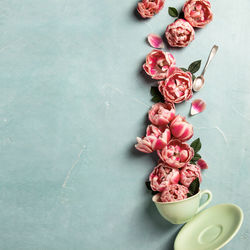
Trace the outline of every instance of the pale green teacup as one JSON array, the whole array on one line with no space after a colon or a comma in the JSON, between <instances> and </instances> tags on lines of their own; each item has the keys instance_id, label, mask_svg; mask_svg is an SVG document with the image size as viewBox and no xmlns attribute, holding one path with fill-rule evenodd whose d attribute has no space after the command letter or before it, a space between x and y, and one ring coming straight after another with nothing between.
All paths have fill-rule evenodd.
<instances>
[{"instance_id":1,"label":"pale green teacup","mask_svg":"<svg viewBox=\"0 0 250 250\"><path fill-rule=\"evenodd\" d=\"M156 206L160 214L167 220L173 224L182 224L187 222L209 204L212 199L212 193L208 190L203 190L205 191L200 191L195 195L183 200L172 202L160 202L159 199L159 194L154 195L152 199ZM207 199L201 206L200 203L201 197L206 194L207 195Z\"/></svg>"}]
</instances>

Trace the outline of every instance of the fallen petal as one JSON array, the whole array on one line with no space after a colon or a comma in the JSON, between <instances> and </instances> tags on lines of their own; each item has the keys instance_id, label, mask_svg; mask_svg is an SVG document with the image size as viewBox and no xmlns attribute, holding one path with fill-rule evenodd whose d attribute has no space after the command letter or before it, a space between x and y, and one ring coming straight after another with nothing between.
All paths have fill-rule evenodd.
<instances>
[{"instance_id":1,"label":"fallen petal","mask_svg":"<svg viewBox=\"0 0 250 250\"><path fill-rule=\"evenodd\" d=\"M200 159L195 163L201 168L199 169L208 169L208 166L206 162L204 161L206 160Z\"/></svg>"},{"instance_id":2,"label":"fallen petal","mask_svg":"<svg viewBox=\"0 0 250 250\"><path fill-rule=\"evenodd\" d=\"M206 104L203 100L199 99L197 99L193 101L191 105L190 115L191 113L191 115L195 115L203 111L204 111L205 107L206 109Z\"/></svg>"},{"instance_id":3,"label":"fallen petal","mask_svg":"<svg viewBox=\"0 0 250 250\"><path fill-rule=\"evenodd\" d=\"M164 44L162 38L159 36L155 34L149 34L147 38L150 45L154 48L164 48Z\"/></svg>"}]
</instances>

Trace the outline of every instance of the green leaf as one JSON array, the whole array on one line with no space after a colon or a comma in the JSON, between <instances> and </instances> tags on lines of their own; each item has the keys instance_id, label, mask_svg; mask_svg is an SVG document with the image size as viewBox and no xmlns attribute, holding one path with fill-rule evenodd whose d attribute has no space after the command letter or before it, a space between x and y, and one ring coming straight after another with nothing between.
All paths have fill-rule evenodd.
<instances>
[{"instance_id":1,"label":"green leaf","mask_svg":"<svg viewBox=\"0 0 250 250\"><path fill-rule=\"evenodd\" d=\"M162 102L164 102L160 96L155 96L151 98L151 101L155 103Z\"/></svg>"},{"instance_id":2,"label":"green leaf","mask_svg":"<svg viewBox=\"0 0 250 250\"><path fill-rule=\"evenodd\" d=\"M169 7L168 10L169 15L173 17L178 17L179 14L176 8L172 7Z\"/></svg>"},{"instance_id":3,"label":"green leaf","mask_svg":"<svg viewBox=\"0 0 250 250\"><path fill-rule=\"evenodd\" d=\"M184 16L184 12L182 11L180 11L178 18L179 19L185 19Z\"/></svg>"},{"instance_id":4,"label":"green leaf","mask_svg":"<svg viewBox=\"0 0 250 250\"><path fill-rule=\"evenodd\" d=\"M189 71L193 74L197 72L199 69L201 65L201 60L198 60L190 64L189 68L188 66L188 71Z\"/></svg>"},{"instance_id":5,"label":"green leaf","mask_svg":"<svg viewBox=\"0 0 250 250\"><path fill-rule=\"evenodd\" d=\"M195 153L194 157L191 159L192 163L196 163L200 158L201 160L201 155L197 153Z\"/></svg>"},{"instance_id":6,"label":"green leaf","mask_svg":"<svg viewBox=\"0 0 250 250\"><path fill-rule=\"evenodd\" d=\"M195 180L193 180L189 187L189 193L191 193L193 195L197 194L199 191L200 184L198 176Z\"/></svg>"},{"instance_id":7,"label":"green leaf","mask_svg":"<svg viewBox=\"0 0 250 250\"><path fill-rule=\"evenodd\" d=\"M159 92L158 87L154 87L152 86L150 90L150 94L153 96L157 95Z\"/></svg>"},{"instance_id":8,"label":"green leaf","mask_svg":"<svg viewBox=\"0 0 250 250\"><path fill-rule=\"evenodd\" d=\"M151 194L154 195L160 192L156 191L153 191L150 185L150 181L146 181L145 184L148 190L151 191Z\"/></svg>"},{"instance_id":9,"label":"green leaf","mask_svg":"<svg viewBox=\"0 0 250 250\"><path fill-rule=\"evenodd\" d=\"M150 181L146 181L145 184L148 190L153 191L150 185Z\"/></svg>"},{"instance_id":10,"label":"green leaf","mask_svg":"<svg viewBox=\"0 0 250 250\"><path fill-rule=\"evenodd\" d=\"M187 196L188 198L192 196L192 193L187 193Z\"/></svg>"},{"instance_id":11,"label":"green leaf","mask_svg":"<svg viewBox=\"0 0 250 250\"><path fill-rule=\"evenodd\" d=\"M189 71L185 68L179 68L185 72Z\"/></svg>"},{"instance_id":12,"label":"green leaf","mask_svg":"<svg viewBox=\"0 0 250 250\"><path fill-rule=\"evenodd\" d=\"M152 97L151 101L156 102L154 103L160 102L164 102L164 98L163 97L158 89L158 87L151 87L150 94L151 92Z\"/></svg>"},{"instance_id":13,"label":"green leaf","mask_svg":"<svg viewBox=\"0 0 250 250\"><path fill-rule=\"evenodd\" d=\"M160 192L156 191L152 191L151 194L154 195Z\"/></svg>"},{"instance_id":14,"label":"green leaf","mask_svg":"<svg viewBox=\"0 0 250 250\"><path fill-rule=\"evenodd\" d=\"M195 153L196 153L200 150L202 145L200 141L200 138L197 138L196 140L192 142L190 146L193 148Z\"/></svg>"}]
</instances>

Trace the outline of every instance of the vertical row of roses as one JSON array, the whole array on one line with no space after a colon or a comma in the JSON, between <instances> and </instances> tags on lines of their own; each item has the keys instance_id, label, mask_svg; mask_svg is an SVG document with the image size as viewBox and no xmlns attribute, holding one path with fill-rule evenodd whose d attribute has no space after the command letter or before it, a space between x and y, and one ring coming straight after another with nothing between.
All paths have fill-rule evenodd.
<instances>
[{"instance_id":1,"label":"vertical row of roses","mask_svg":"<svg viewBox=\"0 0 250 250\"><path fill-rule=\"evenodd\" d=\"M183 6L182 10L185 18L180 18L171 24L168 25L166 29L165 35L169 45L173 47L185 47L194 40L195 36L194 28L203 28L207 24L212 21L213 15L211 9L211 3L207 0L187 0ZM144 18L151 18L156 14L163 8L165 0L143 0L138 3L137 9L140 15ZM176 10L177 13L176 18L178 13Z\"/></svg>"},{"instance_id":2,"label":"vertical row of roses","mask_svg":"<svg viewBox=\"0 0 250 250\"><path fill-rule=\"evenodd\" d=\"M165 102L161 102L154 104L148 113L148 117L151 124L147 127L145 136L141 138L137 136L137 143L134 147L138 150L145 153L151 153L156 151L159 158L159 162L149 177L150 186L153 191L160 192L160 198L162 202L167 202L180 200L188 197L189 189L190 184L197 178L201 183L201 169L207 168L205 161L196 156L198 151L185 142L193 137L193 126L186 121L185 117L176 114L175 104L188 100L192 97L192 73L184 71L176 66L176 61L172 54L161 50L154 50L147 55L146 61L143 67L146 73L154 79L158 80L158 89L164 98Z\"/></svg>"}]
</instances>

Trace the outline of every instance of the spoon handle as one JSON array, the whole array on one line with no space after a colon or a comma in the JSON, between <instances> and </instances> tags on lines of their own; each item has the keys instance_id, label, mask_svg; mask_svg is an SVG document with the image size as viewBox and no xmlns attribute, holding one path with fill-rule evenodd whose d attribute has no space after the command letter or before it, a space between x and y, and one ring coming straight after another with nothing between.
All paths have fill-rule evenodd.
<instances>
[{"instance_id":1,"label":"spoon handle","mask_svg":"<svg viewBox=\"0 0 250 250\"><path fill-rule=\"evenodd\" d=\"M216 45L214 45L211 50L205 66L201 74L201 76L204 76L206 70L209 64L215 55L218 49L218 46Z\"/></svg>"}]
</instances>

